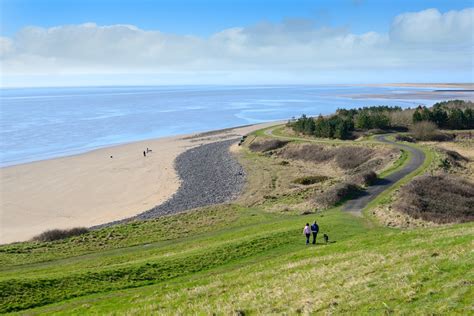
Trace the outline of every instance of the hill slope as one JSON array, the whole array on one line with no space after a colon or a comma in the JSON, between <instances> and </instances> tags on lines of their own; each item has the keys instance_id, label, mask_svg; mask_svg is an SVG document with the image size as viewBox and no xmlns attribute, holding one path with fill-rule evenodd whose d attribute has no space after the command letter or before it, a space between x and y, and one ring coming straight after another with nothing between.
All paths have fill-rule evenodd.
<instances>
[{"instance_id":1,"label":"hill slope","mask_svg":"<svg viewBox=\"0 0 474 316\"><path fill-rule=\"evenodd\" d=\"M450 313L468 314L472 309L474 260L472 253L473 224L449 225L425 229L401 230L377 226L371 219L355 217L337 208L304 216L294 212L268 212L263 205L246 206L241 204L215 206L149 221L118 225L61 241L47 243L29 242L0 247L0 312L79 314L93 313L160 314L279 314L283 313L302 314L331 312L340 314L397 313L445 314ZM329 234L331 243L323 245L321 235L317 245L306 246L302 234L304 223L318 220L322 233ZM298 199L291 196L282 196L287 204Z\"/></svg>"}]
</instances>

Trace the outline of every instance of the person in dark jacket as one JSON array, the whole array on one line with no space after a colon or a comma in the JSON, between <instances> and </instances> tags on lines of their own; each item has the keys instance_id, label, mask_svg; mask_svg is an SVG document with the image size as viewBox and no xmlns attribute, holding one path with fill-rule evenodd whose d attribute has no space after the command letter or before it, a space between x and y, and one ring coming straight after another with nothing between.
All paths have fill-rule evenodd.
<instances>
[{"instance_id":1,"label":"person in dark jacket","mask_svg":"<svg viewBox=\"0 0 474 316\"><path fill-rule=\"evenodd\" d=\"M312 244L316 244L316 241L317 235L319 231L319 227L316 221L311 225L311 230L313 237L313 239Z\"/></svg>"}]
</instances>

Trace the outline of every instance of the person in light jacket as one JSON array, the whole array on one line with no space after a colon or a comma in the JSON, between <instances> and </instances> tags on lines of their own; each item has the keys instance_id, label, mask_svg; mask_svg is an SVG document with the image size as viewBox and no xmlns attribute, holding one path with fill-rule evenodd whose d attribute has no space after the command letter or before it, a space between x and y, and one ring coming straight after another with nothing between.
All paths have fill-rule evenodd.
<instances>
[{"instance_id":1,"label":"person in light jacket","mask_svg":"<svg viewBox=\"0 0 474 316\"><path fill-rule=\"evenodd\" d=\"M309 223L308 222L304 228L303 233L305 235L306 239L306 245L310 244L309 243L310 237L311 235L311 231Z\"/></svg>"}]
</instances>

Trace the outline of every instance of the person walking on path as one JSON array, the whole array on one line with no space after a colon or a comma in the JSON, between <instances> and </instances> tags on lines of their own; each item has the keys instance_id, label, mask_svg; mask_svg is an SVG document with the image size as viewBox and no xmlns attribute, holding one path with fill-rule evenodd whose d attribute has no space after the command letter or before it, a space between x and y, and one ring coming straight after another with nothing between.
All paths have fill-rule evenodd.
<instances>
[{"instance_id":1,"label":"person walking on path","mask_svg":"<svg viewBox=\"0 0 474 316\"><path fill-rule=\"evenodd\" d=\"M303 232L306 237L306 245L310 244L309 243L310 238L311 234L311 232L310 227L308 222L304 228Z\"/></svg>"},{"instance_id":2,"label":"person walking on path","mask_svg":"<svg viewBox=\"0 0 474 316\"><path fill-rule=\"evenodd\" d=\"M143 156L146 157L146 153L147 152L143 151Z\"/></svg>"},{"instance_id":3,"label":"person walking on path","mask_svg":"<svg viewBox=\"0 0 474 316\"><path fill-rule=\"evenodd\" d=\"M316 244L316 241L317 235L319 231L319 227L316 221L314 221L314 222L311 226L311 230L313 237L313 239L312 244Z\"/></svg>"}]
</instances>

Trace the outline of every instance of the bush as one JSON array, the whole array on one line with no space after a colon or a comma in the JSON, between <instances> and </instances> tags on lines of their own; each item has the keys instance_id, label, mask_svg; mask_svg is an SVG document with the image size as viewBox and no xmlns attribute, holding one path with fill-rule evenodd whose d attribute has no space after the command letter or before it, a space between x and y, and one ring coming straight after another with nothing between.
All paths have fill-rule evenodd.
<instances>
[{"instance_id":1,"label":"bush","mask_svg":"<svg viewBox=\"0 0 474 316\"><path fill-rule=\"evenodd\" d=\"M290 146L286 148L282 151L281 156L286 159L290 159L307 161L319 163L333 159L334 155L334 151L327 149L323 146L314 144L305 144L297 147Z\"/></svg>"},{"instance_id":2,"label":"bush","mask_svg":"<svg viewBox=\"0 0 474 316\"><path fill-rule=\"evenodd\" d=\"M90 231L86 228L84 227L76 227L78 228L66 229L67 230L55 229L46 231L32 238L32 240L37 241L47 242L57 240L63 239L67 238L84 234Z\"/></svg>"},{"instance_id":3,"label":"bush","mask_svg":"<svg viewBox=\"0 0 474 316\"><path fill-rule=\"evenodd\" d=\"M358 146L345 146L334 149L335 153L335 159L336 163L340 168L345 169L352 169L357 167L367 161L371 159L374 153L372 149L366 147Z\"/></svg>"},{"instance_id":4,"label":"bush","mask_svg":"<svg viewBox=\"0 0 474 316\"><path fill-rule=\"evenodd\" d=\"M293 179L293 183L304 185L309 185L317 183L322 182L328 179L328 177L320 175L315 175L317 176L311 176L301 177L294 180Z\"/></svg>"},{"instance_id":5,"label":"bush","mask_svg":"<svg viewBox=\"0 0 474 316\"><path fill-rule=\"evenodd\" d=\"M415 218L420 218L424 220L440 223L467 222L474 220L474 184L466 180L456 177L444 174L442 175L426 175L418 178L401 188L400 195L394 206L396 210L407 214Z\"/></svg>"},{"instance_id":6,"label":"bush","mask_svg":"<svg viewBox=\"0 0 474 316\"><path fill-rule=\"evenodd\" d=\"M395 140L398 141L403 141L413 143L417 142L416 141L413 137L406 135L401 134L397 134L395 137Z\"/></svg>"},{"instance_id":7,"label":"bush","mask_svg":"<svg viewBox=\"0 0 474 316\"><path fill-rule=\"evenodd\" d=\"M249 146L249 149L254 152L264 152L284 147L289 141L285 141L276 139L268 139L270 140L265 140L251 143Z\"/></svg>"},{"instance_id":8,"label":"bush","mask_svg":"<svg viewBox=\"0 0 474 316\"><path fill-rule=\"evenodd\" d=\"M413 125L410 129L410 131L412 135L416 140L429 141L434 140L438 138L439 134L437 127L433 122L425 121L421 121L414 124Z\"/></svg>"},{"instance_id":9,"label":"bush","mask_svg":"<svg viewBox=\"0 0 474 316\"><path fill-rule=\"evenodd\" d=\"M362 172L356 175L352 178L353 182L357 183L358 184L368 186L373 184L377 181L378 177L376 173L372 170L368 171Z\"/></svg>"},{"instance_id":10,"label":"bush","mask_svg":"<svg viewBox=\"0 0 474 316\"><path fill-rule=\"evenodd\" d=\"M316 197L316 201L321 204L325 207L331 207L336 205L344 200L354 198L358 196L363 192L360 187L355 184L345 182L347 183L341 183L334 186L330 188L324 192L320 195Z\"/></svg>"},{"instance_id":11,"label":"bush","mask_svg":"<svg viewBox=\"0 0 474 316\"><path fill-rule=\"evenodd\" d=\"M345 146L328 148L320 145L312 144L306 144L296 147L286 147L280 154L282 158L308 161L318 163L325 162L334 159L339 168L346 169L346 170L355 168L371 159L374 153L372 149L360 146Z\"/></svg>"},{"instance_id":12,"label":"bush","mask_svg":"<svg viewBox=\"0 0 474 316\"><path fill-rule=\"evenodd\" d=\"M402 111L392 111L388 113L388 116L390 120L390 125L391 125L393 129L394 127L401 128L407 128L412 125L413 119L413 114L415 110L410 109L406 109Z\"/></svg>"},{"instance_id":13,"label":"bush","mask_svg":"<svg viewBox=\"0 0 474 316\"><path fill-rule=\"evenodd\" d=\"M446 170L451 168L452 167L461 167L462 169L463 165L460 163L463 162L469 162L469 159L463 156L457 152L456 151L446 150L441 150L441 151L446 157L446 158L442 160L441 165L442 168Z\"/></svg>"}]
</instances>

